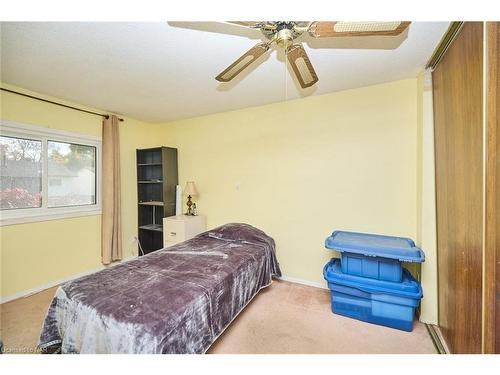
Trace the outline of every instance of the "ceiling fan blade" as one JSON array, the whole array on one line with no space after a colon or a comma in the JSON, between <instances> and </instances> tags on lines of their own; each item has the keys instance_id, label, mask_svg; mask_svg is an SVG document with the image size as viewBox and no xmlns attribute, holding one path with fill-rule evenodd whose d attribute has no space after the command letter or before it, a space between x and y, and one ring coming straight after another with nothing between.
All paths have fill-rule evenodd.
<instances>
[{"instance_id":1,"label":"ceiling fan blade","mask_svg":"<svg viewBox=\"0 0 500 375\"><path fill-rule=\"evenodd\" d=\"M261 21L225 21L228 23L240 26L251 28L260 28L260 25L264 23Z\"/></svg>"},{"instance_id":2,"label":"ceiling fan blade","mask_svg":"<svg viewBox=\"0 0 500 375\"><path fill-rule=\"evenodd\" d=\"M234 25L246 28L261 30L273 31L277 29L277 25L273 22L265 21L225 21L225 23Z\"/></svg>"},{"instance_id":3,"label":"ceiling fan blade","mask_svg":"<svg viewBox=\"0 0 500 375\"><path fill-rule=\"evenodd\" d=\"M268 43L259 43L248 51L234 62L222 72L215 78L217 81L224 82L229 82L241 72L258 58L268 51L270 47Z\"/></svg>"},{"instance_id":4,"label":"ceiling fan blade","mask_svg":"<svg viewBox=\"0 0 500 375\"><path fill-rule=\"evenodd\" d=\"M319 80L313 67L302 45L298 44L294 44L287 48L287 57L290 64L302 88L306 88L311 86L315 84Z\"/></svg>"},{"instance_id":5,"label":"ceiling fan blade","mask_svg":"<svg viewBox=\"0 0 500 375\"><path fill-rule=\"evenodd\" d=\"M213 33L223 34L234 35L245 37L251 39L260 39L261 34L259 29L254 29L246 27L239 26L235 24L224 22L208 21L210 22L202 21L168 21L167 24L171 27L184 29L201 31Z\"/></svg>"},{"instance_id":6,"label":"ceiling fan blade","mask_svg":"<svg viewBox=\"0 0 500 375\"><path fill-rule=\"evenodd\" d=\"M375 22L371 21L367 22L322 21L314 21L309 27L308 31L310 35L316 38L331 37L341 37L345 36L349 37L356 36L395 36L400 34L407 29L411 22L406 21L384 22Z\"/></svg>"}]
</instances>

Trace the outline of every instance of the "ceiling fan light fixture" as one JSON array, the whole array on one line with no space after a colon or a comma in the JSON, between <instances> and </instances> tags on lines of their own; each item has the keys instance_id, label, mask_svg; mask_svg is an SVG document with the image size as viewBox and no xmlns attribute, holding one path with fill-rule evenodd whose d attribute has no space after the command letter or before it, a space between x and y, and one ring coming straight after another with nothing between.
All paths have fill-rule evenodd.
<instances>
[{"instance_id":1,"label":"ceiling fan light fixture","mask_svg":"<svg viewBox=\"0 0 500 375\"><path fill-rule=\"evenodd\" d=\"M291 30L289 29L281 29L276 35L276 43L281 47L286 49L292 43L293 39L293 34Z\"/></svg>"}]
</instances>

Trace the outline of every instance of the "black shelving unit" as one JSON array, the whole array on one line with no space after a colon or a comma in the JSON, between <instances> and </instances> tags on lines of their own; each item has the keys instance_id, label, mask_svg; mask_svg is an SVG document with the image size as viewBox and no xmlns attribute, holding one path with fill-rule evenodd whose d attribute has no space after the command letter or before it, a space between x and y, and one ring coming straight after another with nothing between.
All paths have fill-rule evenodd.
<instances>
[{"instance_id":1,"label":"black shelving unit","mask_svg":"<svg viewBox=\"0 0 500 375\"><path fill-rule=\"evenodd\" d=\"M136 150L137 176L138 206L138 235L144 254L163 248L163 218L175 215L176 207L176 186L178 182L177 149L168 147L157 147L159 148L140 149ZM140 249L138 254L142 256Z\"/></svg>"}]
</instances>

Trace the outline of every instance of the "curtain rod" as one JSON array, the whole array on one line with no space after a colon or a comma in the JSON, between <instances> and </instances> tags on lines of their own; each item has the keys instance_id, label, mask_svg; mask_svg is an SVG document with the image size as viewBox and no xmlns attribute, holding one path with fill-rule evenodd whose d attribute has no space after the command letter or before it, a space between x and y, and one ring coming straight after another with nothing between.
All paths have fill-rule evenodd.
<instances>
[{"instance_id":1,"label":"curtain rod","mask_svg":"<svg viewBox=\"0 0 500 375\"><path fill-rule=\"evenodd\" d=\"M107 119L109 119L109 115L90 111L71 106L59 103L41 98L34 96L26 94L12 90L3 88L0 88L1 91L3 91L19 95L33 99L49 103L67 108L87 113L103 117ZM119 121L124 121L123 118L119 118L118 117Z\"/></svg>"}]
</instances>

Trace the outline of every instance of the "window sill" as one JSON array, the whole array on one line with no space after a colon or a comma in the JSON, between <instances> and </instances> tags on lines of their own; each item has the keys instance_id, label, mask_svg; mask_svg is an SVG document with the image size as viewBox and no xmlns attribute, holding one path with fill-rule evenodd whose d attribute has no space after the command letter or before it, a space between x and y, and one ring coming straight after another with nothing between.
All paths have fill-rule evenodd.
<instances>
[{"instance_id":1,"label":"window sill","mask_svg":"<svg viewBox=\"0 0 500 375\"><path fill-rule=\"evenodd\" d=\"M90 216L101 215L102 211L100 207L88 207L70 208L72 209L65 208L48 210L44 210L43 212L32 213L21 215L17 211L15 214L5 213L0 213L0 227L12 225L46 221Z\"/></svg>"}]
</instances>

